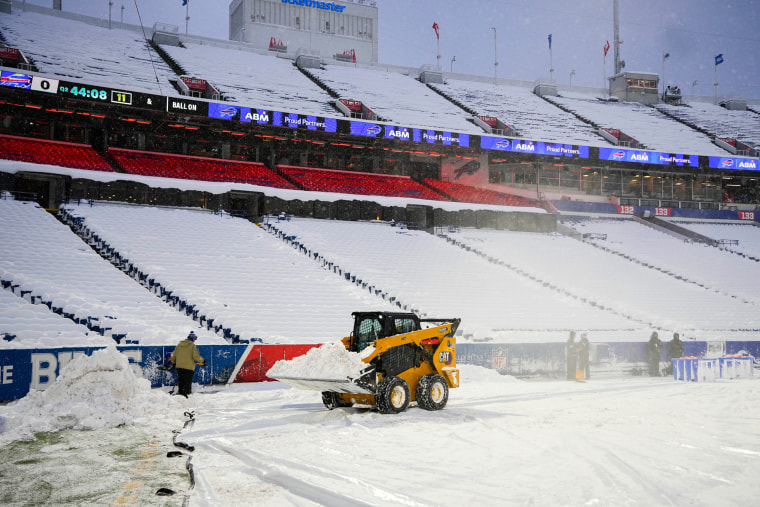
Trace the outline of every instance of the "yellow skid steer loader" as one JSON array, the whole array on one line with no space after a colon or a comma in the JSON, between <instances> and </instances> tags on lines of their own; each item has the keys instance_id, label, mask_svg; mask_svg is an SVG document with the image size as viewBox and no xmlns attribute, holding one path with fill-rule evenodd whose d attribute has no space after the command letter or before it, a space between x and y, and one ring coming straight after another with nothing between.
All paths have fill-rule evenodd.
<instances>
[{"instance_id":1,"label":"yellow skid steer loader","mask_svg":"<svg viewBox=\"0 0 760 507\"><path fill-rule=\"evenodd\" d=\"M388 312L354 312L354 329L351 335L341 340L348 351L359 353L367 366L356 378L330 379L284 377L273 377L296 388L321 391L324 405L329 409L357 404L375 406L380 413L398 413L406 410L410 403L416 401L418 406L427 410L440 410L447 404L449 389L459 387L459 372L456 366L456 340L454 336L461 319L443 319L421 318L412 313Z\"/></svg>"}]
</instances>

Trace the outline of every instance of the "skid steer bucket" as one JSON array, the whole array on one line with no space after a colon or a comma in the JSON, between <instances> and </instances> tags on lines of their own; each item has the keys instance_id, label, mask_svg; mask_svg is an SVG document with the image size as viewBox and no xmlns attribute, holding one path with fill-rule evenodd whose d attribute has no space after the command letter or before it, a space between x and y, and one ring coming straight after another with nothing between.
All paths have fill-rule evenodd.
<instances>
[{"instance_id":1,"label":"skid steer bucket","mask_svg":"<svg viewBox=\"0 0 760 507\"><path fill-rule=\"evenodd\" d=\"M362 394L374 394L375 390L375 365L370 365L361 372L360 376L355 378L347 377L343 379L307 378L302 377L274 376L272 378L298 389L327 392Z\"/></svg>"}]
</instances>

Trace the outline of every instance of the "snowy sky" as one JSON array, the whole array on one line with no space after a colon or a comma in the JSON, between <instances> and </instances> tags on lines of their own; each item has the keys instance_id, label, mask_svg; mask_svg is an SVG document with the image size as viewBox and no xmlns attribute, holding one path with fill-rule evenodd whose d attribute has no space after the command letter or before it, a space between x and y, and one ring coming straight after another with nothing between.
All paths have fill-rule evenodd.
<instances>
[{"instance_id":1,"label":"snowy sky","mask_svg":"<svg viewBox=\"0 0 760 507\"><path fill-rule=\"evenodd\" d=\"M449 71L452 57L457 57L452 69L457 72L487 76L494 75L494 27L499 77L532 81L549 77L550 59L547 36L552 33L554 80L566 85L574 69L573 84L598 87L603 85L604 70L602 49L606 40L613 40L613 0L535 0L469 0L465 2L450 0L377 0L380 27L379 58L381 62L415 67L436 62L436 41L432 23L437 22L440 27L441 66ZM719 95L736 94L752 98L760 97L760 85L755 81L760 72L760 35L756 32L760 18L760 4L752 0L710 2L703 0L672 0L668 2L653 0L620 0L620 11L622 48L621 56L629 70L662 73L662 53L670 52L665 69L665 81L680 86L685 93L691 93L692 84L696 79L695 94L712 96L714 92L714 56L723 53L724 63L718 66ZM180 0L113 0L112 19L119 21L123 4L125 22L137 23L136 1L145 27L159 21L178 25L184 32L185 10ZM224 39L228 37L228 0L190 1L190 33ZM63 9L108 18L108 4L105 0L63 0ZM607 76L613 73L613 53L611 49L607 58ZM28 0L29 3L51 6L53 0Z\"/></svg>"}]
</instances>

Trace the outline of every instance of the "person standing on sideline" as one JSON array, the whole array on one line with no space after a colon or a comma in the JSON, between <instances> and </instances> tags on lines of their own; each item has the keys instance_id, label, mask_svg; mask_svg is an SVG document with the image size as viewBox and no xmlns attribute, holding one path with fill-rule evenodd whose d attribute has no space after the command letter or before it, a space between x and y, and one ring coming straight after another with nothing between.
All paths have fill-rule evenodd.
<instances>
[{"instance_id":1,"label":"person standing on sideline","mask_svg":"<svg viewBox=\"0 0 760 507\"><path fill-rule=\"evenodd\" d=\"M646 347L649 373L650 376L661 376L659 369L659 365L661 357L662 346L662 342L659 338L658 334L655 330L651 335Z\"/></svg>"},{"instance_id":2,"label":"person standing on sideline","mask_svg":"<svg viewBox=\"0 0 760 507\"><path fill-rule=\"evenodd\" d=\"M584 370L584 379L587 380L590 378L590 344L587 336L587 332L582 332L580 340L578 347L578 360L579 362L577 368L579 370Z\"/></svg>"},{"instance_id":3,"label":"person standing on sideline","mask_svg":"<svg viewBox=\"0 0 760 507\"><path fill-rule=\"evenodd\" d=\"M672 359L677 359L682 357L684 352L684 345L680 338L679 333L674 333L673 338L668 344L668 364L666 367L666 373L670 375L673 373L673 364Z\"/></svg>"},{"instance_id":4,"label":"person standing on sideline","mask_svg":"<svg viewBox=\"0 0 760 507\"><path fill-rule=\"evenodd\" d=\"M187 398L192 391L192 382L196 363L202 366L205 365L205 359L200 355L198 347L194 344L197 338L194 331L190 331L186 339L182 340L176 347L170 356L170 360L177 370L177 395L183 395Z\"/></svg>"},{"instance_id":5,"label":"person standing on sideline","mask_svg":"<svg viewBox=\"0 0 760 507\"><path fill-rule=\"evenodd\" d=\"M567 378L567 380L575 380L576 378L577 352L576 348L577 344L575 341L576 331L570 331L570 335L566 345Z\"/></svg>"}]
</instances>

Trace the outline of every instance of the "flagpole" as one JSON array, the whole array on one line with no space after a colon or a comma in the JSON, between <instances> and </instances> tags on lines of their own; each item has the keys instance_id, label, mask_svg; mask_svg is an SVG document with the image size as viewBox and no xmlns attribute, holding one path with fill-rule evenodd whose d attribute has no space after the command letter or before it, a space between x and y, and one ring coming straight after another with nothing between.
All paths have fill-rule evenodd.
<instances>
[{"instance_id":1,"label":"flagpole","mask_svg":"<svg viewBox=\"0 0 760 507\"><path fill-rule=\"evenodd\" d=\"M715 76L714 89L714 97L715 105L717 105L718 104L717 95L718 82L717 77L717 64L718 66L717 59L716 60L714 67Z\"/></svg>"},{"instance_id":2,"label":"flagpole","mask_svg":"<svg viewBox=\"0 0 760 507\"><path fill-rule=\"evenodd\" d=\"M186 8L186 35L188 35L188 30L190 16L189 18L189 0L187 0L185 4Z\"/></svg>"},{"instance_id":3,"label":"flagpole","mask_svg":"<svg viewBox=\"0 0 760 507\"><path fill-rule=\"evenodd\" d=\"M440 72L441 68L441 64L440 61L441 57L440 52L440 40L438 34L437 36L437 68Z\"/></svg>"},{"instance_id":4,"label":"flagpole","mask_svg":"<svg viewBox=\"0 0 760 507\"><path fill-rule=\"evenodd\" d=\"M554 70L553 67L553 60L552 39L552 34L549 34L548 37L549 46L550 54L550 82L552 83L554 82L553 75Z\"/></svg>"},{"instance_id":5,"label":"flagpole","mask_svg":"<svg viewBox=\"0 0 760 507\"><path fill-rule=\"evenodd\" d=\"M553 66L553 52L550 46L550 82L554 83L553 74L554 71Z\"/></svg>"},{"instance_id":6,"label":"flagpole","mask_svg":"<svg viewBox=\"0 0 760 507\"><path fill-rule=\"evenodd\" d=\"M497 71L498 67L497 48L497 35L496 28L492 26L492 29L494 33L494 84L496 85L498 84Z\"/></svg>"}]
</instances>

